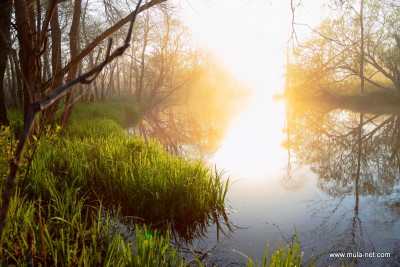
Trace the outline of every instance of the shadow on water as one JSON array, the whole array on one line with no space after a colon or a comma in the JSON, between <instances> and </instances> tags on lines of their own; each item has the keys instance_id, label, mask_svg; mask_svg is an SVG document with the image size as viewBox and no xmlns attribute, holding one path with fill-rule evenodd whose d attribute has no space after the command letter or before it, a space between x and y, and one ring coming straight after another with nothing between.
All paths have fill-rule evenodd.
<instances>
[{"instance_id":1,"label":"shadow on water","mask_svg":"<svg viewBox=\"0 0 400 267\"><path fill-rule=\"evenodd\" d=\"M290 170L291 153L295 154L297 159L300 163L308 166L317 176L317 187L330 197L329 201L312 200L313 207L311 211L312 216L322 219L319 226L304 235L317 237L329 245L326 252L342 252L353 253L360 252L391 253L391 257L384 260L385 264L399 263L399 235L400 203L399 199L400 187L400 113L382 114L359 113L340 109L329 111L298 107L287 107L287 139L285 143L289 156L288 170ZM367 264L378 266L382 264L382 259L362 257L348 257L361 266ZM327 256L323 259L329 263L338 263L338 259L334 259ZM286 184L294 184L288 176L283 179Z\"/></svg>"},{"instance_id":2,"label":"shadow on water","mask_svg":"<svg viewBox=\"0 0 400 267\"><path fill-rule=\"evenodd\" d=\"M199 217L197 220L173 221L154 221L147 219L128 215L127 211L122 211L119 209L109 209L104 212L104 216L110 215L114 218L119 218L116 222L118 226L117 229L121 229L126 239L134 237L136 226L146 225L147 229L152 232L156 231L160 234L164 235L168 233L172 242L179 246L185 247L191 245L194 240L200 240L208 235L208 231L211 227L215 229L218 241L221 237L228 238L233 233L235 226L232 225L224 209L211 211L203 217Z\"/></svg>"}]
</instances>

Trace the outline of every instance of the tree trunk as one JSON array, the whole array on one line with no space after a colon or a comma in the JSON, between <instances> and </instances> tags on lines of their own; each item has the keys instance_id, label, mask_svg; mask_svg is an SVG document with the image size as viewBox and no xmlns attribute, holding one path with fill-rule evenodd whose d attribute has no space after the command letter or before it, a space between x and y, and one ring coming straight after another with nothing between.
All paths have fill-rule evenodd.
<instances>
[{"instance_id":1,"label":"tree trunk","mask_svg":"<svg viewBox=\"0 0 400 267\"><path fill-rule=\"evenodd\" d=\"M121 92L120 77L120 64L121 64L118 60L117 62L117 80L118 96L119 100L121 100Z\"/></svg>"},{"instance_id":2,"label":"tree trunk","mask_svg":"<svg viewBox=\"0 0 400 267\"><path fill-rule=\"evenodd\" d=\"M12 72L13 74L14 72L15 81L15 85L16 85L14 94L16 98L18 101L18 107L21 108L23 107L24 100L22 99L24 98L23 93L23 82L22 75L20 70L18 61L14 57L10 57L9 59L11 64Z\"/></svg>"},{"instance_id":3,"label":"tree trunk","mask_svg":"<svg viewBox=\"0 0 400 267\"><path fill-rule=\"evenodd\" d=\"M24 99L23 103L24 111L24 117L26 116L28 109L30 103L33 103L36 90L35 78L36 76L35 74L38 70L38 66L35 57L35 53L36 51L34 46L32 29L29 20L28 12L27 8L28 2L18 0L20 1L14 1L15 13L17 35L19 43L19 58L20 68L22 76L23 82L23 93Z\"/></svg>"},{"instance_id":4,"label":"tree trunk","mask_svg":"<svg viewBox=\"0 0 400 267\"><path fill-rule=\"evenodd\" d=\"M69 34L70 42L70 55L71 59L76 57L79 52L79 32L81 13L82 9L81 4L81 0L75 0L74 7L74 11L73 18ZM67 124L71 115L74 103L74 91L70 91L66 96L66 103L64 111L62 115L62 124L64 128ZM75 78L78 71L78 64L74 64L68 72L67 83Z\"/></svg>"},{"instance_id":5,"label":"tree trunk","mask_svg":"<svg viewBox=\"0 0 400 267\"><path fill-rule=\"evenodd\" d=\"M6 103L4 89L4 79L6 70L8 49L10 44L9 39L10 41L10 35L11 13L11 6L12 0L1 0L0 3L1 8L0 9L0 125L8 125L9 123L6 114Z\"/></svg>"},{"instance_id":6,"label":"tree trunk","mask_svg":"<svg viewBox=\"0 0 400 267\"><path fill-rule=\"evenodd\" d=\"M360 88L361 94L364 94L365 88L364 90L365 85L364 74L364 16L364 0L361 0L360 5L360 29L361 33L360 48L361 52L360 65L360 83L361 81Z\"/></svg>"},{"instance_id":7,"label":"tree trunk","mask_svg":"<svg viewBox=\"0 0 400 267\"><path fill-rule=\"evenodd\" d=\"M105 99L105 79L106 79L105 75L102 75L100 81L100 101L104 101Z\"/></svg>"},{"instance_id":8,"label":"tree trunk","mask_svg":"<svg viewBox=\"0 0 400 267\"><path fill-rule=\"evenodd\" d=\"M53 77L52 85L50 91L60 87L63 83L63 75L54 76L55 73L60 73L62 69L61 50L61 31L59 23L58 9L57 5L54 9L53 15L50 21L51 30L52 50L52 56L51 60ZM43 117L46 122L54 118L56 112L58 108L60 100L57 100L56 102L43 112Z\"/></svg>"},{"instance_id":9,"label":"tree trunk","mask_svg":"<svg viewBox=\"0 0 400 267\"><path fill-rule=\"evenodd\" d=\"M140 61L141 66L140 71L140 75L138 87L137 87L135 96L136 100L140 103L144 89L144 85L145 67L145 55L148 42L148 38L149 30L148 23L146 23L145 26L143 39L143 45L141 53L141 63Z\"/></svg>"}]
</instances>

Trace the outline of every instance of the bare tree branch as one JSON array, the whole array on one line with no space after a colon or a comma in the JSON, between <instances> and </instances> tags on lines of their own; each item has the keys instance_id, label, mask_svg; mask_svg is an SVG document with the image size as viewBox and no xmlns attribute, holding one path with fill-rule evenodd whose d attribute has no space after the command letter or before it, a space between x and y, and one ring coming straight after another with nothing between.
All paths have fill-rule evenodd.
<instances>
[{"instance_id":1,"label":"bare tree branch","mask_svg":"<svg viewBox=\"0 0 400 267\"><path fill-rule=\"evenodd\" d=\"M71 60L62 70L55 74L55 76L62 76L70 70L73 66L77 64L93 50L98 44L104 40L113 33L129 22L132 16L136 11L136 10L127 16L119 21L111 27L106 30L98 36L88 45L74 58L71 59ZM168 0L152 0L142 6L141 6L138 12L139 13L153 6ZM54 77L45 82L43 86L45 88L49 87Z\"/></svg>"}]
</instances>

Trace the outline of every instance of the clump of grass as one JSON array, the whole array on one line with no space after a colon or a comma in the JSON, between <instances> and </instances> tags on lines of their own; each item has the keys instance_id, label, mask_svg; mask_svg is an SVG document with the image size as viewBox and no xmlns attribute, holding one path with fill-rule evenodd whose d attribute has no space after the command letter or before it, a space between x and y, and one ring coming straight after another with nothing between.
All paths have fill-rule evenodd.
<instances>
[{"instance_id":1,"label":"clump of grass","mask_svg":"<svg viewBox=\"0 0 400 267\"><path fill-rule=\"evenodd\" d=\"M26 196L22 196L19 189L15 195L9 213L5 236L3 253L0 259L0 266L21 266L34 265L41 266L45 265L50 266L183 266L184 262L178 255L176 249L170 245L169 236L160 236L156 231L149 235L146 227L140 228L136 227L133 239L125 239L120 231L112 227L114 218L103 216L101 204L96 207L84 205L82 201L75 194L75 190L66 187L64 192L53 192L52 200L46 203L40 200L29 200Z\"/></svg>"},{"instance_id":2,"label":"clump of grass","mask_svg":"<svg viewBox=\"0 0 400 267\"><path fill-rule=\"evenodd\" d=\"M248 260L247 266L250 267L254 266L259 267L264 267L271 266L269 267L282 266L287 266L300 267L302 262L303 254L300 249L300 242L299 244L297 232L294 239L292 243L285 246L279 245L278 249L272 253L269 258L268 248L268 244L264 252L263 257L260 261L258 258L253 259L246 256ZM306 266L313 266L314 261L313 261Z\"/></svg>"},{"instance_id":3,"label":"clump of grass","mask_svg":"<svg viewBox=\"0 0 400 267\"><path fill-rule=\"evenodd\" d=\"M7 173L9 165L9 161L12 157L13 149L15 141L14 140L14 134L10 127L11 126L4 127L6 126L1 126L0 129L0 174L2 179L0 180L5 180L6 178Z\"/></svg>"},{"instance_id":4,"label":"clump of grass","mask_svg":"<svg viewBox=\"0 0 400 267\"><path fill-rule=\"evenodd\" d=\"M106 213L101 202L94 202L89 199L89 192L85 194L79 177L65 179L61 176L48 170L42 176L38 175L37 179L43 179L42 189L45 194L33 195L32 173L28 176L29 182L25 188L17 187L9 211L6 226L2 253L0 259L0 266L97 266L184 266L184 262L177 253L176 249L170 245L169 235L160 235L154 230L150 236L145 225L135 228L133 238L129 238L114 226L118 216L111 216ZM0 152L2 156L0 162L1 184L5 182L8 171L8 160L11 156L13 148L13 133L9 127L1 127L0 132ZM37 160L44 156L43 151L50 145L60 141L56 131L48 131L41 140L33 141L37 143ZM32 146L28 146L27 157L32 153ZM29 190L31 194L26 194Z\"/></svg>"},{"instance_id":5,"label":"clump of grass","mask_svg":"<svg viewBox=\"0 0 400 267\"><path fill-rule=\"evenodd\" d=\"M312 257L305 262L304 263L303 253L301 250L300 244L297 233L296 228L294 238L291 243L290 243L285 246L280 244L277 250L273 251L269 257L268 244L266 247L262 258L260 261L257 257L255 258L251 258L241 253L241 254L247 258L247 266L250 267L254 266L259 267L298 267L305 266L309 267L320 266L318 261L322 256L324 254L314 257ZM355 265L353 261L347 262L346 260L342 260L339 266L343 267Z\"/></svg>"},{"instance_id":6,"label":"clump of grass","mask_svg":"<svg viewBox=\"0 0 400 267\"><path fill-rule=\"evenodd\" d=\"M110 119L104 118L99 118L92 120L86 121L74 122L69 126L67 134L69 138L78 138L84 140L92 139L113 137L118 138L127 138L126 133L123 128L114 121Z\"/></svg>"},{"instance_id":7,"label":"clump of grass","mask_svg":"<svg viewBox=\"0 0 400 267\"><path fill-rule=\"evenodd\" d=\"M139 139L129 137L122 131L114 131L118 127L111 121L102 119L93 121L76 129L66 138L44 141L38 150L38 154L32 164L27 190L30 195L39 196L48 199L51 195L49 190L64 190L60 185L60 181L64 181L75 188L94 198L100 196L104 204L110 207L122 205L122 210L125 215L139 216L149 223L168 223L179 224L184 223L189 225L212 218L215 212L223 211L225 197L227 190L227 182L223 182L220 174L205 167L201 162L191 161L166 153L160 145L151 141L146 143ZM87 131L93 133L87 137L82 136L80 131ZM97 128L100 134L94 134Z\"/></svg>"},{"instance_id":8,"label":"clump of grass","mask_svg":"<svg viewBox=\"0 0 400 267\"><path fill-rule=\"evenodd\" d=\"M51 190L63 191L64 181L79 194L86 194L91 200L100 198L107 209L120 206L123 214L142 218L147 224L156 225L164 225L168 224L182 232L196 234L195 227L205 228L208 221L213 220L218 220L219 215L224 212L224 204L228 183L222 181L221 174L206 167L199 161L191 161L166 153L162 147L154 141L144 142L143 140L128 136L123 129L114 122L108 119L96 119L82 124L74 124L62 138L43 138L37 148L37 154L32 163L30 172L24 186L25 193L32 197L40 197L44 199L50 199L52 195Z\"/></svg>"}]
</instances>

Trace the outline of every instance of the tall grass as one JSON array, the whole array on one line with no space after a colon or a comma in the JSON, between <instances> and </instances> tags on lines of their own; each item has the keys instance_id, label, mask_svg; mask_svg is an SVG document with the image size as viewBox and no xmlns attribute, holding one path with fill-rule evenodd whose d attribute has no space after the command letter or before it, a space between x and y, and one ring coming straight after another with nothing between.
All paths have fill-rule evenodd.
<instances>
[{"instance_id":1,"label":"tall grass","mask_svg":"<svg viewBox=\"0 0 400 267\"><path fill-rule=\"evenodd\" d=\"M156 231L150 236L145 228L136 228L133 239L124 239L121 232L112 227L114 219L103 215L101 204L95 207L85 205L75 194L75 190L66 187L63 193L55 192L50 202L44 204L40 199L30 200L18 190L14 197L7 222L3 253L0 257L0 266L7 266L87 266L183 266L183 260L179 258L176 249L170 246L169 236L159 236Z\"/></svg>"},{"instance_id":2,"label":"tall grass","mask_svg":"<svg viewBox=\"0 0 400 267\"><path fill-rule=\"evenodd\" d=\"M303 254L300 249L300 245L298 239L297 232L295 238L291 244L287 244L286 246L280 245L276 251L274 251L268 258L268 245L264 252L262 260L257 259L259 258L254 259L248 258L248 262L247 266L250 267L254 266L259 267L268 267L266 266L275 267L300 267L302 262ZM314 261L313 261L306 266L314 266Z\"/></svg>"},{"instance_id":3,"label":"tall grass","mask_svg":"<svg viewBox=\"0 0 400 267\"><path fill-rule=\"evenodd\" d=\"M57 132L49 130L43 135L41 140L34 141L38 147L31 171L27 177L27 181L20 180L11 205L5 231L4 249L0 256L0 266L103 266L184 266L184 261L179 257L176 249L170 245L168 232L164 235L159 235L154 229L149 236L146 226L137 227L132 238L127 239L125 234L114 227L119 217L108 215L100 201L93 201L89 187L85 188L85 184L89 185L82 176L71 177L61 169L41 169L43 173L36 172L38 166L57 166L57 162L68 162L61 159L53 164L48 156L60 149L58 156L70 156L63 153L62 148L53 146L56 144L65 145L72 141L65 138L66 143L61 142ZM8 171L8 160L12 155L14 144L14 134L9 127L2 127L0 131L0 162L1 184L5 182ZM27 157L32 153L32 146L28 146ZM42 185L35 189L35 182ZM22 183L26 185L21 188ZM45 163L49 165L39 165Z\"/></svg>"},{"instance_id":4,"label":"tall grass","mask_svg":"<svg viewBox=\"0 0 400 267\"><path fill-rule=\"evenodd\" d=\"M247 258L247 267L254 267L252 266L261 267L306 267L323 266L318 261L323 255L314 256L309 259L305 261L298 237L297 231L295 227L295 234L293 240L285 246L281 244L279 245L278 249L274 251L269 255L268 244L265 249L263 256L261 260L257 257L251 258L241 253L243 256ZM354 265L354 260L349 261L342 259L341 263L335 266L345 267Z\"/></svg>"},{"instance_id":5,"label":"tall grass","mask_svg":"<svg viewBox=\"0 0 400 267\"><path fill-rule=\"evenodd\" d=\"M57 127L47 127L39 140L35 137L27 147L26 159L35 154L29 170L23 165L16 192L7 222L3 253L0 257L0 266L11 265L24 266L29 264L59 266L69 265L78 266L180 266L185 264L178 256L176 249L170 246L168 227L180 228L178 232L195 234L204 229L210 221L217 220L220 213L224 213L224 202L228 183L222 181L220 174L207 168L200 162L186 160L166 153L161 146L154 141L146 142L128 136L121 126L126 120L119 117L127 112L125 108L119 111L109 112L101 110L93 104L75 113L70 128L62 134ZM14 133L11 127L3 127L0 132L0 162L1 184L5 182L8 171L8 162L15 146ZM136 218L143 224L135 230L134 238L126 238L125 234L113 227L115 220L120 220L122 216ZM121 214L104 215L115 209L121 210ZM158 225L164 225L164 231L159 234L156 229ZM146 224L150 226L151 236L147 232Z\"/></svg>"},{"instance_id":6,"label":"tall grass","mask_svg":"<svg viewBox=\"0 0 400 267\"><path fill-rule=\"evenodd\" d=\"M76 128L72 128L64 138L48 138L42 142L38 150L38 154L32 163L29 179L26 183L25 192L30 196L39 196L46 200L51 198L51 190L62 191L65 185L75 189L78 194L84 194L93 199L100 198L106 207L121 207L123 214L142 218L147 224L166 224L194 226L198 223L214 218L213 214L224 211L224 201L227 189L227 182L223 182L219 173L211 171L200 162L186 160L166 153L160 145L151 141L146 143L139 139L129 137L115 122L107 119L98 119ZM81 132L90 133L86 135Z\"/></svg>"}]
</instances>

